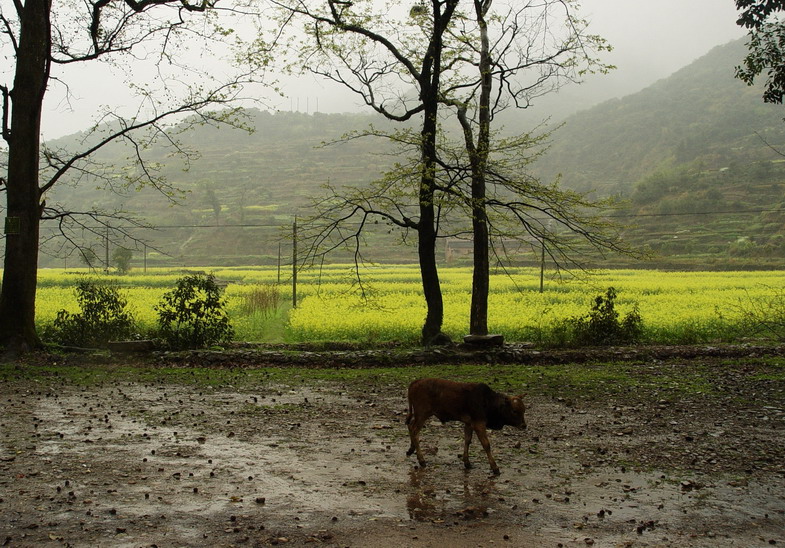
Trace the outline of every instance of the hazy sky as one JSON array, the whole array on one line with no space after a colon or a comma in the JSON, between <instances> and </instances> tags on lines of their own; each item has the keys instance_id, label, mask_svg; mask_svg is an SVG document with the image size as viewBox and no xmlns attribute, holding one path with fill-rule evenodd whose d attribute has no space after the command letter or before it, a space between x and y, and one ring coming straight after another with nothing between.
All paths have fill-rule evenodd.
<instances>
[{"instance_id":1,"label":"hazy sky","mask_svg":"<svg viewBox=\"0 0 785 548\"><path fill-rule=\"evenodd\" d=\"M591 23L591 28L610 42L614 49L608 56L608 62L618 66L618 70L605 77L617 84L624 94L641 89L657 80L667 76L705 54L714 47L745 35L744 31L735 24L737 14L734 0L584 0L583 9Z\"/></svg>"},{"instance_id":2,"label":"hazy sky","mask_svg":"<svg viewBox=\"0 0 785 548\"><path fill-rule=\"evenodd\" d=\"M590 31L608 40L614 48L603 60L617 66L617 70L602 78L601 85L590 81L586 86L586 92L602 93L598 100L633 93L670 74L708 52L713 47L743 36L744 32L735 23L736 17L735 2L730 0L583 0L582 14L591 21ZM52 138L88 128L97 103L115 106L114 101L123 102L123 90L121 81L109 72L80 69L80 74L68 80L73 99L68 103L63 102L62 86L54 86L48 95L48 110L44 113L43 132L45 137ZM296 110L312 112L318 108L321 112L340 112L360 109L354 98L340 88L308 79L287 89L287 98L273 100L272 106L280 110Z\"/></svg>"}]
</instances>

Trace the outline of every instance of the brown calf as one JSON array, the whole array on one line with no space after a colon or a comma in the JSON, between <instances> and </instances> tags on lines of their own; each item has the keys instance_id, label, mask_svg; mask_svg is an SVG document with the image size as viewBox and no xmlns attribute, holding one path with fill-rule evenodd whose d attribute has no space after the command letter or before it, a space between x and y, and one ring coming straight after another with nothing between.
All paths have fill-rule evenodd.
<instances>
[{"instance_id":1,"label":"brown calf","mask_svg":"<svg viewBox=\"0 0 785 548\"><path fill-rule=\"evenodd\" d=\"M499 469L492 455L486 429L499 430L506 425L526 428L524 416L525 407L521 396L510 397L496 392L483 383L463 383L443 379L425 378L413 381L408 389L409 412L406 419L411 439L411 445L407 452L407 457L416 452L418 461L423 468L426 464L419 445L419 433L429 417L435 416L443 423L457 420L464 423L464 444L463 461L466 468L471 468L468 456L468 450L472 437L475 431L487 455L490 466L494 474L499 474Z\"/></svg>"}]
</instances>

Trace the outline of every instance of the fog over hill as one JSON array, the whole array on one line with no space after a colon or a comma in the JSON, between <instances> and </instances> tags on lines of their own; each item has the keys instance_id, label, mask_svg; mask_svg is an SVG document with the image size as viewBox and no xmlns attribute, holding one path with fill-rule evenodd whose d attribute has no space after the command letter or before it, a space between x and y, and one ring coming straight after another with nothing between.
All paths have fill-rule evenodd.
<instances>
[{"instance_id":1,"label":"fog over hill","mask_svg":"<svg viewBox=\"0 0 785 548\"><path fill-rule=\"evenodd\" d=\"M768 143L785 151L785 109L782 105L763 104L760 87L749 87L734 77L734 67L745 54L745 40L738 40L714 49L696 61L641 91L623 98L611 100L567 118L562 127L553 133L551 149L538 165L538 171L547 178L561 172L565 186L586 190L595 189L626 194L632 191L636 181L654 171L700 160L708 170L776 158Z\"/></svg>"},{"instance_id":2,"label":"fog over hill","mask_svg":"<svg viewBox=\"0 0 785 548\"><path fill-rule=\"evenodd\" d=\"M669 77L635 94L609 101L569 117L551 137L552 147L535 168L545 181L560 175L564 186L629 198L632 202L624 214L635 216L637 227L625 232L637 245L650 246L666 262L681 264L750 265L771 264L770 259L785 256L779 245L785 234L778 209L782 204L783 160L771 147L785 150L784 108L762 103L759 89L748 87L733 78L733 68L744 55L744 40L721 46ZM277 113L249 110L249 121L254 133L200 125L181 138L201 153L186 172L160 149L151 149L151 157L172 184L187 193L175 206L149 189L118 194L99 190L89 181L59 188L46 199L81 208L123 209L142 217L160 229L143 233L162 254L148 252L150 264L253 264L276 262L279 246L288 254L289 241L285 238L295 214L303 212L309 200L320 195L323 183L361 185L374 179L396 162L388 143L379 139L358 139L322 147L350 131L385 123L373 115ZM412 249L396 246L396 238L383 233L370 239L372 259L405 262L414 258ZM701 205L711 211L745 208L764 212L724 219L690 217L688 207ZM122 165L128 152L116 145L103 152L101 159ZM507 124L525 132L536 124L523 115ZM49 145L73 149L81 135L52 141ZM64 260L42 257L43 264L62 265ZM85 244L100 250L103 242L86 238ZM640 222L642 215L652 216L652 223ZM134 262L141 264L141 249Z\"/></svg>"}]
</instances>

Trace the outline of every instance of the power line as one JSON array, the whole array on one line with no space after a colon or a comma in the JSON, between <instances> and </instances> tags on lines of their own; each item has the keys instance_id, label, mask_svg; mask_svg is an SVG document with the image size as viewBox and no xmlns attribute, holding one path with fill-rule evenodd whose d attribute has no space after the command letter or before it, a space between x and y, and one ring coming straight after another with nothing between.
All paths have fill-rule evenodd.
<instances>
[{"instance_id":1,"label":"power line","mask_svg":"<svg viewBox=\"0 0 785 548\"><path fill-rule=\"evenodd\" d=\"M138 227L141 228L155 229L176 228L242 228L265 227L288 227L290 223L267 224L264 223L260 224L213 224L191 225L157 225L149 227Z\"/></svg>"},{"instance_id":2,"label":"power line","mask_svg":"<svg viewBox=\"0 0 785 548\"><path fill-rule=\"evenodd\" d=\"M289 223L266 224L212 224L190 225L165 225L143 226L136 225L126 226L119 226L114 228L125 230L149 230L170 229L193 228L253 228L257 227L278 228L289 228ZM105 229L106 225L86 226L79 228L92 229Z\"/></svg>"},{"instance_id":3,"label":"power line","mask_svg":"<svg viewBox=\"0 0 785 548\"><path fill-rule=\"evenodd\" d=\"M733 215L767 213L785 213L785 210L779 209L753 209L751 210L721 210L709 211L687 212L659 213L622 213L605 215L608 217L656 217L679 216L712 215L722 214Z\"/></svg>"}]
</instances>

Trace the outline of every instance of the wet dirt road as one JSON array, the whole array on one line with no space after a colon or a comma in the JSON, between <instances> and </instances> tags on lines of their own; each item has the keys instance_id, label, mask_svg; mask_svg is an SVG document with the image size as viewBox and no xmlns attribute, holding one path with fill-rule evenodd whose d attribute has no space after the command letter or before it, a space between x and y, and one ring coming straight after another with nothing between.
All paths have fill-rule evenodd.
<instances>
[{"instance_id":1,"label":"wet dirt road","mask_svg":"<svg viewBox=\"0 0 785 548\"><path fill-rule=\"evenodd\" d=\"M9 546L405 546L785 546L785 464L782 460L784 415L780 404L708 408L705 401L659 401L656 411L631 401L572 401L542 396L528 397L527 430L505 429L490 436L502 475L491 476L479 443L472 446L473 469L465 471L461 462L462 426L430 423L421 435L429 467L418 469L414 457L406 459L405 388L379 383L346 388L316 381L293 386L195 388L179 384L103 383L97 386L11 381L0 384L0 545Z\"/></svg>"}]
</instances>

